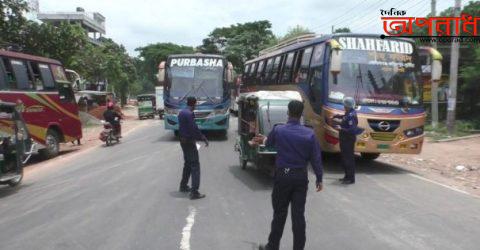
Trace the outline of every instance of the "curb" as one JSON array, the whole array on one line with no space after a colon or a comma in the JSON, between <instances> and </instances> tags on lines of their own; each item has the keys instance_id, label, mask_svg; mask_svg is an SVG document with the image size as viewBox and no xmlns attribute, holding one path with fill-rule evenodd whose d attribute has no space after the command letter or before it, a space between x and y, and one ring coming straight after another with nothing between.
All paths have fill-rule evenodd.
<instances>
[{"instance_id":1,"label":"curb","mask_svg":"<svg viewBox=\"0 0 480 250\"><path fill-rule=\"evenodd\" d=\"M459 137L449 138L447 139L433 140L433 142L448 142L462 140L476 138L480 137L480 134L473 134L475 135L471 135Z\"/></svg>"}]
</instances>

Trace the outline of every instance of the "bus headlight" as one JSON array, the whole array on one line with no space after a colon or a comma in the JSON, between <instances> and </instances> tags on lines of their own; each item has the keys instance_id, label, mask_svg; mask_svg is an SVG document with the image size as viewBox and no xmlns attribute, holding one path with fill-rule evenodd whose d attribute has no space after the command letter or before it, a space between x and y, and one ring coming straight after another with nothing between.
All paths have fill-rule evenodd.
<instances>
[{"instance_id":1,"label":"bus headlight","mask_svg":"<svg viewBox=\"0 0 480 250\"><path fill-rule=\"evenodd\" d=\"M418 136L423 134L424 130L424 127L422 126L414 128L411 129L408 129L404 131L404 135L409 138L412 137Z\"/></svg>"}]
</instances>

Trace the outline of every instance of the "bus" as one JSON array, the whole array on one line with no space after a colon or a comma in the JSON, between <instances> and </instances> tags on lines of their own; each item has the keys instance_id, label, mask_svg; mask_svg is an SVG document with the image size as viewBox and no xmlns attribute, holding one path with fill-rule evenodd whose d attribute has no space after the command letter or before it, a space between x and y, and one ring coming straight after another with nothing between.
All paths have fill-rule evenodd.
<instances>
[{"instance_id":1,"label":"bus","mask_svg":"<svg viewBox=\"0 0 480 250\"><path fill-rule=\"evenodd\" d=\"M186 107L186 97L193 96L197 98L197 105L194 111L195 116L195 120L200 130L208 130L221 131L225 136L229 126L229 111L231 99L229 85L233 80L233 68L232 64L228 62L224 56L208 54L181 54L177 55L170 55L165 62L161 62L159 66L159 71L157 76L160 84L164 86L164 119L165 129L172 130L177 134L179 129L178 120L178 114L180 110Z\"/></svg>"},{"instance_id":2,"label":"bus","mask_svg":"<svg viewBox=\"0 0 480 250\"><path fill-rule=\"evenodd\" d=\"M51 158L59 154L59 143L64 142L73 142L82 139L82 128L74 93L72 89L72 83L67 79L65 71L62 65L59 61L47 58L29 55L11 51L0 51L0 101L16 103L26 123L32 138L36 143L38 151L46 158Z\"/></svg>"},{"instance_id":3,"label":"bus","mask_svg":"<svg viewBox=\"0 0 480 250\"><path fill-rule=\"evenodd\" d=\"M375 159L382 153L417 154L421 152L424 136L425 111L422 105L422 83L419 78L421 72L417 49L413 40L402 38L392 38L382 39L377 35L347 33L321 36L307 36L295 38L261 52L260 56L245 63L243 82L245 91L272 90L295 90L300 93L305 104L304 123L313 128L323 150L327 152L339 152L339 132L333 124L332 116L344 113L342 101L345 97L352 97L356 100L359 126L365 130L357 137L355 149L364 158L370 160ZM439 77L437 63L433 67L435 77Z\"/></svg>"}]
</instances>

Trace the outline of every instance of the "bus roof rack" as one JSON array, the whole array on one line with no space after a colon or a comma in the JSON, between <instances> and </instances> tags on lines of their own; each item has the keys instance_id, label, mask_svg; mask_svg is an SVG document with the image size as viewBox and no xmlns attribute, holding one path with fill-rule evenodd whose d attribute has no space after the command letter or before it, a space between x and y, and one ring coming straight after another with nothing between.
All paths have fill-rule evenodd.
<instances>
[{"instance_id":1,"label":"bus roof rack","mask_svg":"<svg viewBox=\"0 0 480 250\"><path fill-rule=\"evenodd\" d=\"M299 43L308 41L313 39L317 37L318 36L314 33L307 33L282 41L281 41L277 44L273 46L260 51L259 54L259 55L263 55L282 48L286 47L290 45L297 44Z\"/></svg>"}]
</instances>

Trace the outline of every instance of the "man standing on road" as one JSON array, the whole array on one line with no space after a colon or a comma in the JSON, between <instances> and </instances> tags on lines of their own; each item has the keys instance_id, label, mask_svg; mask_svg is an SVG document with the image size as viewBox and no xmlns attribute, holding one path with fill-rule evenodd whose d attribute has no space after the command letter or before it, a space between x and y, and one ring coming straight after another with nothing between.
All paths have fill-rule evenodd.
<instances>
[{"instance_id":1,"label":"man standing on road","mask_svg":"<svg viewBox=\"0 0 480 250\"><path fill-rule=\"evenodd\" d=\"M196 140L202 140L205 142L205 146L208 147L209 143L207 139L200 131L195 121L194 111L197 101L195 97L187 97L187 108L181 110L178 116L179 124L179 138L184 157L184 165L182 177L180 184L180 192L190 192L190 200L205 198L205 195L199 193L200 177L200 165L198 151L196 144ZM188 187L188 181L191 175L191 181L192 187Z\"/></svg>"},{"instance_id":2,"label":"man standing on road","mask_svg":"<svg viewBox=\"0 0 480 250\"><path fill-rule=\"evenodd\" d=\"M345 172L345 177L339 180L343 183L347 185L355 183L355 166L354 149L356 140L356 136L362 132L362 129L358 128L358 120L357 115L355 109L355 100L350 97L346 97L343 101L345 111L345 115L335 115L334 118L341 119L340 123L337 127L339 130L340 147L342 162Z\"/></svg>"},{"instance_id":3,"label":"man standing on road","mask_svg":"<svg viewBox=\"0 0 480 250\"><path fill-rule=\"evenodd\" d=\"M280 242L282 235L288 212L288 207L291 203L292 228L294 241L293 250L300 250L304 249L306 238L306 224L304 215L307 191L308 187L308 176L307 165L310 161L316 176L316 187L317 193L323 189L322 180L323 171L321 161L321 152L319 143L314 134L313 130L300 124L300 120L304 106L302 102L298 101L291 101L288 106L288 124L275 126L268 136L259 135L254 138L254 142L256 145L264 143L268 146L274 146L277 150L275 178L272 194L272 202L274 213L271 225L271 230L267 245L258 247L261 250L275 250L279 249Z\"/></svg>"}]
</instances>

